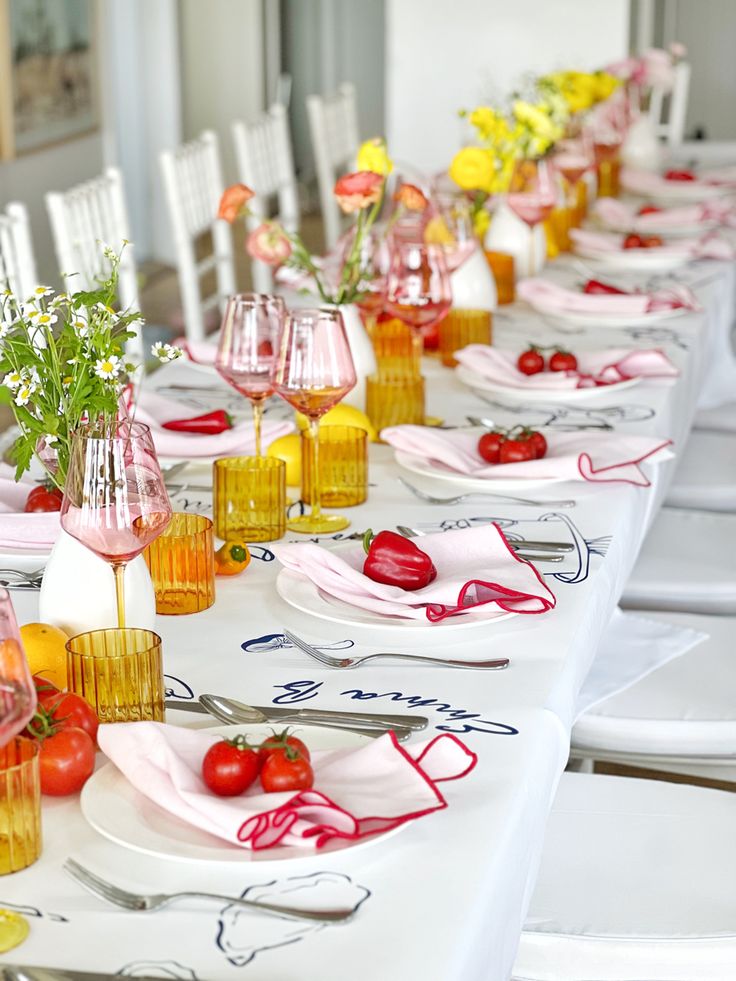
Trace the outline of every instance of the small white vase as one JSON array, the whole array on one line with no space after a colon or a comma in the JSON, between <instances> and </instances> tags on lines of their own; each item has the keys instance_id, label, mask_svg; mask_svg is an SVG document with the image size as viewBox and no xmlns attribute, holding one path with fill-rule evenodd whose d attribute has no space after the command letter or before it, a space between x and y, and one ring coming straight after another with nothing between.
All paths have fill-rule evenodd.
<instances>
[{"instance_id":1,"label":"small white vase","mask_svg":"<svg viewBox=\"0 0 736 981\"><path fill-rule=\"evenodd\" d=\"M494 212L485 240L486 249L512 255L514 259L515 276L517 280L538 274L546 263L546 240L543 225L539 224L532 229L512 212L504 200L502 201ZM530 236L534 234L534 269L530 268Z\"/></svg>"},{"instance_id":2,"label":"small white vase","mask_svg":"<svg viewBox=\"0 0 736 981\"><path fill-rule=\"evenodd\" d=\"M39 599L39 621L57 626L72 635L92 630L117 627L117 609L114 576L111 566L71 536L62 530L52 550L45 568ZM139 556L128 563L125 574L125 600L126 626L155 629L155 595L149 571L143 558Z\"/></svg>"},{"instance_id":3,"label":"small white vase","mask_svg":"<svg viewBox=\"0 0 736 981\"><path fill-rule=\"evenodd\" d=\"M480 247L475 246L469 257L451 275L452 301L453 307L457 309L495 311L497 307L497 292L494 278L487 261Z\"/></svg>"},{"instance_id":4,"label":"small white vase","mask_svg":"<svg viewBox=\"0 0 736 981\"><path fill-rule=\"evenodd\" d=\"M366 386L366 378L377 370L373 347L360 315L358 307L352 304L338 306L342 314L346 332L356 372L357 382L353 390L344 398L344 402L365 412Z\"/></svg>"},{"instance_id":5,"label":"small white vase","mask_svg":"<svg viewBox=\"0 0 736 981\"><path fill-rule=\"evenodd\" d=\"M663 149L658 140L654 122L648 114L642 114L632 124L623 143L621 153L622 161L626 166L645 170L657 171L663 162Z\"/></svg>"}]
</instances>

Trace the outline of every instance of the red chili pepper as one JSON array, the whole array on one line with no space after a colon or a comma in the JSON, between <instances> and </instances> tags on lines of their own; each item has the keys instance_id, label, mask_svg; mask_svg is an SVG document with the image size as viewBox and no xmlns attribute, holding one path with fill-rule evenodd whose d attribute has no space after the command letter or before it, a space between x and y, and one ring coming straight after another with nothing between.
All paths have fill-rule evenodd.
<instances>
[{"instance_id":1,"label":"red chili pepper","mask_svg":"<svg viewBox=\"0 0 736 981\"><path fill-rule=\"evenodd\" d=\"M374 537L370 528L364 537L363 542L367 555L363 568L363 573L374 581L384 584L397 586L409 591L415 590L425 587L436 578L437 572L431 558L411 541L394 532L383 531Z\"/></svg>"},{"instance_id":2,"label":"red chili pepper","mask_svg":"<svg viewBox=\"0 0 736 981\"><path fill-rule=\"evenodd\" d=\"M586 294L599 294L622 295L626 295L626 291L617 288L601 281L594 279L590 279L585 285L583 292Z\"/></svg>"},{"instance_id":3,"label":"red chili pepper","mask_svg":"<svg viewBox=\"0 0 736 981\"><path fill-rule=\"evenodd\" d=\"M174 420L163 424L163 428L177 432L214 435L232 428L233 424L231 416L221 408L212 412L192 418L180 420Z\"/></svg>"}]
</instances>

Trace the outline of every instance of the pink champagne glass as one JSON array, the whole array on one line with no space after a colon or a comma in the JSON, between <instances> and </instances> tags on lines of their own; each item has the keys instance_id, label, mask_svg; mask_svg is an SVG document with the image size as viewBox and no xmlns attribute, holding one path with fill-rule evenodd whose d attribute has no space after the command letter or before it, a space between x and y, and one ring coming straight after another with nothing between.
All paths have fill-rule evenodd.
<instances>
[{"instance_id":1,"label":"pink champagne glass","mask_svg":"<svg viewBox=\"0 0 736 981\"><path fill-rule=\"evenodd\" d=\"M264 404L273 393L271 377L274 358L278 343L279 334L286 316L286 307L281 297L264 294L247 293L233 296L229 298L223 319L215 362L216 370L231 386L251 401L254 426L255 454L259 458L262 454L261 433Z\"/></svg>"},{"instance_id":2,"label":"pink champagne glass","mask_svg":"<svg viewBox=\"0 0 736 981\"><path fill-rule=\"evenodd\" d=\"M125 626L124 574L127 563L141 553L169 524L172 511L149 428L143 424L125 422L85 426L73 434L69 463L61 512L61 524L65 531L111 565L115 576L118 622L120 629Z\"/></svg>"},{"instance_id":3,"label":"pink champagne glass","mask_svg":"<svg viewBox=\"0 0 736 981\"><path fill-rule=\"evenodd\" d=\"M9 591L3 588L0 592L0 747L5 746L16 735L21 732L33 716L36 706L36 691L25 656Z\"/></svg>"},{"instance_id":4,"label":"pink champagne glass","mask_svg":"<svg viewBox=\"0 0 736 981\"><path fill-rule=\"evenodd\" d=\"M311 513L290 520L286 526L291 530L312 534L338 531L350 525L348 519L337 515L325 515L321 514L319 467L319 419L356 385L356 373L341 313L337 310L322 308L318 309L298 309L289 314L282 332L273 375L273 385L277 394L309 419L311 441L313 486Z\"/></svg>"},{"instance_id":5,"label":"pink champagne glass","mask_svg":"<svg viewBox=\"0 0 736 981\"><path fill-rule=\"evenodd\" d=\"M547 166L544 161L519 160L516 164L511 180L511 189L507 195L508 206L530 229L529 266L529 274L533 276L535 269L534 238L534 228L550 215L556 203L555 187Z\"/></svg>"},{"instance_id":6,"label":"pink champagne glass","mask_svg":"<svg viewBox=\"0 0 736 981\"><path fill-rule=\"evenodd\" d=\"M470 257L478 243L474 228L471 203L464 194L450 194L443 192L435 196L439 212L435 219L440 222L441 237L446 240L438 242L444 253L449 274L454 272ZM425 232L425 239L429 234L429 227Z\"/></svg>"},{"instance_id":7,"label":"pink champagne glass","mask_svg":"<svg viewBox=\"0 0 736 981\"><path fill-rule=\"evenodd\" d=\"M394 237L391 262L388 274L385 306L387 311L410 326L417 333L421 333L426 348L436 348L438 344L437 326L450 310L452 299L450 280L444 251L440 246L407 240L402 237Z\"/></svg>"}]
</instances>

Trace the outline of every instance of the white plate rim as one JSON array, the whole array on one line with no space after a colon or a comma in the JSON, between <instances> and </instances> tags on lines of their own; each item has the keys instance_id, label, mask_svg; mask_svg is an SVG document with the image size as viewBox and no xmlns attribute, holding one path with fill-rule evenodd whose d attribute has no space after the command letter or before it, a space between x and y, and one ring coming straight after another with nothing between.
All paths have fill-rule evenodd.
<instances>
[{"instance_id":1,"label":"white plate rim","mask_svg":"<svg viewBox=\"0 0 736 981\"><path fill-rule=\"evenodd\" d=\"M546 310L539 306L530 303L533 311L548 320L566 325L597 328L615 328L645 326L656 324L689 313L696 312L683 307L649 312L639 315L631 315L596 313L591 313L583 311L556 311Z\"/></svg>"},{"instance_id":2,"label":"white plate rim","mask_svg":"<svg viewBox=\"0 0 736 981\"><path fill-rule=\"evenodd\" d=\"M536 390L524 390L497 384L486 379L481 375L463 365L458 365L455 370L458 379L470 389L500 394L517 401L530 403L581 402L599 399L604 393L618 393L639 384L643 379L639 376L604 386L587 388L569 389L562 391Z\"/></svg>"},{"instance_id":3,"label":"white plate rim","mask_svg":"<svg viewBox=\"0 0 736 981\"><path fill-rule=\"evenodd\" d=\"M403 451L395 450L395 459L397 464L410 472L420 476L446 481L453 484L460 489L471 491L502 494L508 491L514 493L519 491L530 490L545 486L566 482L566 478L532 478L528 479L498 478L480 478L454 473L450 471L440 471L434 468L422 458Z\"/></svg>"},{"instance_id":4,"label":"white plate rim","mask_svg":"<svg viewBox=\"0 0 736 981\"><path fill-rule=\"evenodd\" d=\"M591 262L595 262L602 268L621 270L649 272L665 272L677 269L693 261L693 257L686 254L671 254L665 255L660 254L645 255L640 253L651 253L655 250L631 249L612 252L599 251L594 249L576 246L573 250L574 254Z\"/></svg>"}]
</instances>

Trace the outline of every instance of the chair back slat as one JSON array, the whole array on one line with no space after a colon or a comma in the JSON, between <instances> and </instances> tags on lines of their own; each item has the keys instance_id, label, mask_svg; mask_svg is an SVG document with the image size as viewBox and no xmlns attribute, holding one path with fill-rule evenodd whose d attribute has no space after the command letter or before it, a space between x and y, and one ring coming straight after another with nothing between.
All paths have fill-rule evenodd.
<instances>
[{"instance_id":1,"label":"chair back slat","mask_svg":"<svg viewBox=\"0 0 736 981\"><path fill-rule=\"evenodd\" d=\"M334 184L338 176L352 168L359 146L359 133L355 89L351 83L342 83L336 95L328 97L314 95L307 98L307 110L327 247L333 249L343 229L341 214L333 193Z\"/></svg>"},{"instance_id":2,"label":"chair back slat","mask_svg":"<svg viewBox=\"0 0 736 981\"><path fill-rule=\"evenodd\" d=\"M17 298L24 299L31 295L38 282L30 230L30 224L26 207L21 202L12 202L7 205L4 213L0 213L0 289L9 288Z\"/></svg>"},{"instance_id":3,"label":"chair back slat","mask_svg":"<svg viewBox=\"0 0 736 981\"><path fill-rule=\"evenodd\" d=\"M678 147L684 141L691 73L691 66L689 62L681 61L674 66L674 78L672 88L669 94L669 107L666 121L663 117L666 92L661 86L653 86L651 94L649 108L650 117L655 124L657 135L663 138L669 147Z\"/></svg>"}]
</instances>

